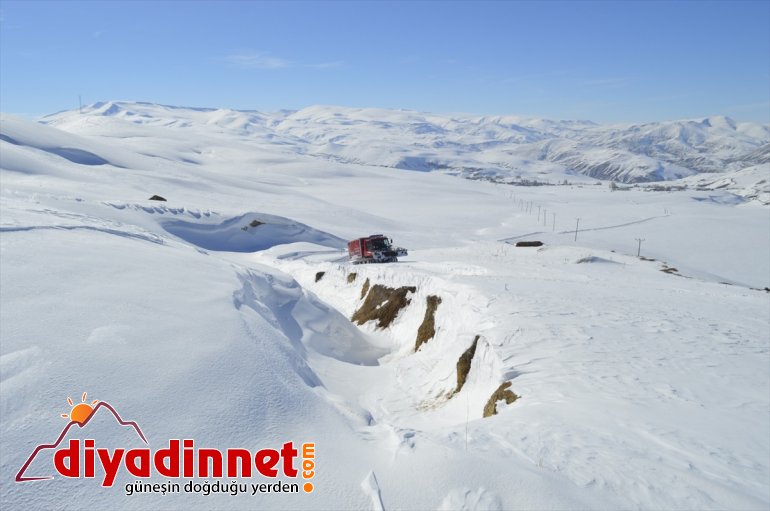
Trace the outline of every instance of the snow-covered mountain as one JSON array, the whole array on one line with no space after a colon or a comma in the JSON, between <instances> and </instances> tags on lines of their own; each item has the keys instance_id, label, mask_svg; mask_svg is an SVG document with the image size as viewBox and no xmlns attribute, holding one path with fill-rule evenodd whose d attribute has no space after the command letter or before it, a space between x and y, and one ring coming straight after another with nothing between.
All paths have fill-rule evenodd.
<instances>
[{"instance_id":1,"label":"snow-covered mountain","mask_svg":"<svg viewBox=\"0 0 770 511\"><path fill-rule=\"evenodd\" d=\"M765 202L767 129L720 120L667 123L619 129L575 122L423 114L389 110L355 110L320 107L270 114L125 103L106 103L47 117L44 123L0 115L0 474L0 507L14 509L570 509L767 509L770 504L770 317L770 216ZM316 454L312 493L126 493L126 484L170 482L156 473L140 480L121 466L115 487L102 488L98 477L16 482L14 478L38 445L55 440L67 423L68 400L83 394L108 403L138 425L152 450L165 448L173 438L193 439L197 447L260 449L313 441ZM639 155L624 147L660 136L668 152L710 147L706 159L736 165L729 173L696 174L660 160L662 149ZM396 264L349 265L344 242L374 233L385 233L410 253ZM611 188L556 161L573 159L633 178L686 174L677 193L648 186ZM83 428L71 427L66 434L111 448L143 447L142 440L101 412ZM522 186L459 178L450 174L557 182L561 186ZM35 459L24 476L50 475L53 456L49 449ZM256 476L232 480L259 483L274 481ZM541 241L541 247L518 247L518 241Z\"/></svg>"},{"instance_id":2,"label":"snow-covered mountain","mask_svg":"<svg viewBox=\"0 0 770 511\"><path fill-rule=\"evenodd\" d=\"M576 174L598 179L630 183L679 179L693 174L731 172L767 161L767 148L770 141L770 127L749 123L739 123L721 116L695 120L604 126L586 121L552 121L505 116L438 115L411 111L317 106L294 112L265 113L224 110L168 107L141 103L107 102L86 107L82 113L70 111L47 117L44 121L54 126L77 126L103 116L138 124L185 128L202 127L213 128L242 136L270 137L274 143L288 144L305 154L337 161L424 171L447 170L469 177L490 176L546 181Z\"/></svg>"}]
</instances>

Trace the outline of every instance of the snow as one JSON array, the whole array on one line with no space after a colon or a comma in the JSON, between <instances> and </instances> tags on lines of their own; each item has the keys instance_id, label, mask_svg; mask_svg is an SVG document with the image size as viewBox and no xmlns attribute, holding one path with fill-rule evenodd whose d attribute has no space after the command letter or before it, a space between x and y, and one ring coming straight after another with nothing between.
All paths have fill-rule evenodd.
<instances>
[{"instance_id":1,"label":"snow","mask_svg":"<svg viewBox=\"0 0 770 511\"><path fill-rule=\"evenodd\" d=\"M770 205L770 173L768 167L769 163L765 163L744 168L736 171L714 175L704 175L694 176L689 179L697 188L708 190L728 190L740 197L756 201L765 205Z\"/></svg>"},{"instance_id":2,"label":"snow","mask_svg":"<svg viewBox=\"0 0 770 511\"><path fill-rule=\"evenodd\" d=\"M497 117L445 116L405 111L319 107L274 114L108 102L44 118L46 125L5 116L0 119L0 430L1 502L11 508L80 508L453 509L766 509L770 503L770 294L770 213L754 190L762 191L764 164L685 178L688 190L665 192L642 187L614 190L592 178L565 172L560 163L523 153L538 145L598 164L616 159L624 176L647 176L653 166L677 173L679 166L620 148L633 138L672 136L687 147L712 147L704 156L712 161L761 148L763 128L715 118L610 129L590 123ZM67 399L84 393L115 406L124 420L136 420L154 450L175 438L193 438L197 446L256 449L314 441L317 453L313 494L125 494L123 486L137 479L122 471L113 489L86 478L16 483L12 479L37 444L54 441L66 423ZM416 286L409 303L388 329L350 323L365 280L391 287ZM344 241L377 232L385 233L411 254L395 264L347 265ZM96 438L101 447L136 447L142 441L99 410L85 428L72 428L67 438ZM573 183L559 186L513 186L459 178L472 170ZM414 353L415 339L429 296L439 296L435 336ZM482 409L496 387L509 380L519 399L482 419ZM456 393L456 361L479 336L466 384ZM31 474L50 469L50 453L30 465ZM518 240L542 240L543 247L514 247ZM426 166L421 173L397 167L401 161ZM156 193L169 201L148 201Z\"/></svg>"}]
</instances>

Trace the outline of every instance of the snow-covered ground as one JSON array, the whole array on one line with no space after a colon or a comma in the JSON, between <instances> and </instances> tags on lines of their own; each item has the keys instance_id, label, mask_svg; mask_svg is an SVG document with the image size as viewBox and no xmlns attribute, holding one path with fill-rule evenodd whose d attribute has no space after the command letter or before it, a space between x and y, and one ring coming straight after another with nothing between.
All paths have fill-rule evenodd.
<instances>
[{"instance_id":1,"label":"snow-covered ground","mask_svg":"<svg viewBox=\"0 0 770 511\"><path fill-rule=\"evenodd\" d=\"M770 499L770 295L761 289L770 286L770 209L760 200L746 200L712 174L686 191L616 190L549 160L516 156L523 177L571 183L557 186L514 186L454 177L446 168L471 169L505 151L505 143L471 149L475 137L538 144L544 132L564 134L559 144L584 143L602 130L591 124L504 119L455 120L395 111L334 112L330 106L278 115L105 102L80 115L69 111L46 118L47 125L5 116L0 120L0 465L0 502L12 508L98 508L507 509L768 509ZM197 446L258 450L288 441L317 443L317 471L314 493L248 495L146 494L127 496L122 486L137 479L123 472L112 489L86 479L15 483L14 476L37 444L54 441L67 421L60 416L83 391L118 408L123 419L136 421L155 450L172 438L194 438ZM386 330L350 322L368 278L370 285L415 286L408 305ZM396 264L350 266L345 261L345 240L382 231L411 254ZM723 144L705 159L723 159L732 142L745 148L768 135L763 129L712 117L707 125L678 124L677 139L697 147L698 129L718 130ZM81 432L75 428L67 437L97 438L100 446L139 446L136 438L99 413ZM425 168L404 139L430 136L449 165ZM413 352L429 296L439 296L434 337ZM488 398L505 381L520 398L491 417L481 417ZM766 163L721 177L747 189L770 175ZM455 394L457 361L479 336L465 386ZM628 143L630 135L602 134L604 145ZM50 471L50 457L34 461L30 471ZM545 242L541 248L515 247L521 239ZM648 137L676 128L646 127ZM168 202L146 200L156 193Z\"/></svg>"}]
</instances>

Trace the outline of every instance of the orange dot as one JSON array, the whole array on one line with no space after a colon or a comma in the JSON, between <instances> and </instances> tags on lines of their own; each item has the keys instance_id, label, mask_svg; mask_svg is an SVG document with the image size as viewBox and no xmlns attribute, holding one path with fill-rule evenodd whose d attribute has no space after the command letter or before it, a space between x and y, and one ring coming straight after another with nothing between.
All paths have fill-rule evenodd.
<instances>
[{"instance_id":1,"label":"orange dot","mask_svg":"<svg viewBox=\"0 0 770 511\"><path fill-rule=\"evenodd\" d=\"M306 482L305 484L304 482L303 488L306 493L310 493L313 491L314 487L312 483L308 482Z\"/></svg>"},{"instance_id":2,"label":"orange dot","mask_svg":"<svg viewBox=\"0 0 770 511\"><path fill-rule=\"evenodd\" d=\"M71 420L79 423L82 425L89 417L93 411L93 408L89 405L85 403L80 403L71 410L70 415Z\"/></svg>"}]
</instances>

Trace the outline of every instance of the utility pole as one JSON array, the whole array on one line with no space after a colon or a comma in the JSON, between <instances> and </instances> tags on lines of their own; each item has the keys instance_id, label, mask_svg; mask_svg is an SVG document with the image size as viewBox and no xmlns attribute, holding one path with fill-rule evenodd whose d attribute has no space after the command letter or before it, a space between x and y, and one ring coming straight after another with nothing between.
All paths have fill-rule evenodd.
<instances>
[{"instance_id":1,"label":"utility pole","mask_svg":"<svg viewBox=\"0 0 770 511\"><path fill-rule=\"evenodd\" d=\"M552 213L553 219L553 232L555 232L555 220L556 214L554 213Z\"/></svg>"},{"instance_id":2,"label":"utility pole","mask_svg":"<svg viewBox=\"0 0 770 511\"><path fill-rule=\"evenodd\" d=\"M547 211L545 208L543 211L543 218L544 226L546 226L547 218Z\"/></svg>"},{"instance_id":3,"label":"utility pole","mask_svg":"<svg viewBox=\"0 0 770 511\"><path fill-rule=\"evenodd\" d=\"M577 218L575 233L575 237L574 239L576 242L577 238L578 229L580 218Z\"/></svg>"},{"instance_id":4,"label":"utility pole","mask_svg":"<svg viewBox=\"0 0 770 511\"><path fill-rule=\"evenodd\" d=\"M637 257L640 257L641 243L646 240L641 238L636 238L636 241L638 241L638 248Z\"/></svg>"},{"instance_id":5,"label":"utility pole","mask_svg":"<svg viewBox=\"0 0 770 511\"><path fill-rule=\"evenodd\" d=\"M538 224L540 219L541 206L538 206L538 219L537 217Z\"/></svg>"}]
</instances>

